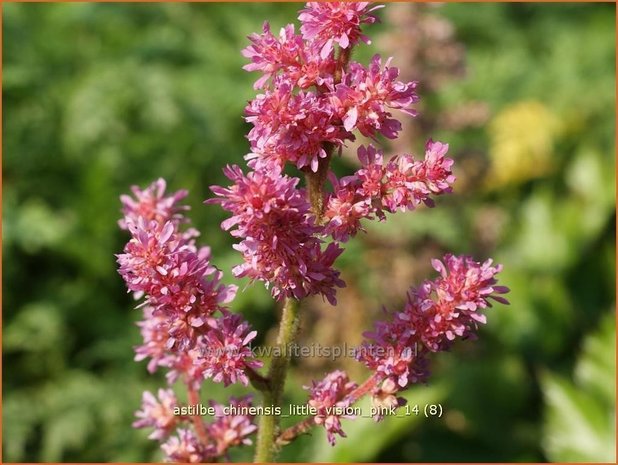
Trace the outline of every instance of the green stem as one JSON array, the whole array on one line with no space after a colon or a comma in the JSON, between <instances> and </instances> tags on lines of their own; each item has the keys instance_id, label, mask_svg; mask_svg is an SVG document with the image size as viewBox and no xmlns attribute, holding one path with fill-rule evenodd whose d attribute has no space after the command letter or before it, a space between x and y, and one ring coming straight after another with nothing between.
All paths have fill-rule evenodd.
<instances>
[{"instance_id":1,"label":"green stem","mask_svg":"<svg viewBox=\"0 0 618 465\"><path fill-rule=\"evenodd\" d=\"M274 350L268 376L270 390L263 391L263 406L271 408L280 407L288 368L291 355L290 347L293 343L298 332L299 324L298 301L292 298L287 298L283 310L277 341L277 345ZM272 414L260 416L258 434L256 444L255 463L271 462L276 452L275 441L279 428L279 415Z\"/></svg>"}]
</instances>

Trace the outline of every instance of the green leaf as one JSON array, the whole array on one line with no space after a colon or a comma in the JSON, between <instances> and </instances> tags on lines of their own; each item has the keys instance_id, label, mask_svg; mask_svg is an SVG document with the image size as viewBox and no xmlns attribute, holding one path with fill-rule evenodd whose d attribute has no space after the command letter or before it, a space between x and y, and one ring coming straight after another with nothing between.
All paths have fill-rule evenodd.
<instances>
[{"instance_id":1,"label":"green leaf","mask_svg":"<svg viewBox=\"0 0 618 465\"><path fill-rule=\"evenodd\" d=\"M579 390L575 385L557 376L546 375L543 380L543 388L546 399L545 436L543 442L545 450L552 461L567 462L615 462L615 436L612 425L614 420L603 407L589 393Z\"/></svg>"},{"instance_id":2,"label":"green leaf","mask_svg":"<svg viewBox=\"0 0 618 465\"><path fill-rule=\"evenodd\" d=\"M5 351L47 352L57 349L66 337L66 329L60 316L58 308L54 305L48 302L36 302L24 306L5 330L4 347Z\"/></svg>"},{"instance_id":3,"label":"green leaf","mask_svg":"<svg viewBox=\"0 0 618 465\"><path fill-rule=\"evenodd\" d=\"M575 370L576 379L588 390L592 392L609 407L615 406L616 398L616 361L615 357L616 347L615 313L613 311L608 313L602 321L598 332L584 341L583 354Z\"/></svg>"},{"instance_id":4,"label":"green leaf","mask_svg":"<svg viewBox=\"0 0 618 465\"><path fill-rule=\"evenodd\" d=\"M575 370L575 383L560 376L548 373L542 375L542 386L546 401L544 425L545 434L543 444L547 454L552 461L567 462L616 462L615 447L615 327L613 321L614 314L610 313L598 332L588 337L584 344L584 351Z\"/></svg>"}]
</instances>

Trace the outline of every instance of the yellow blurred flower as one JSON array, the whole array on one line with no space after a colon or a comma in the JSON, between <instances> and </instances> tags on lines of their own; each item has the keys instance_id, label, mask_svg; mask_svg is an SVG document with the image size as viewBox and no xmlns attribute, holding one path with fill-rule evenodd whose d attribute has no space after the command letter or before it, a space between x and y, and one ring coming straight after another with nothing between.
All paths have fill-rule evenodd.
<instances>
[{"instance_id":1,"label":"yellow blurred flower","mask_svg":"<svg viewBox=\"0 0 618 465\"><path fill-rule=\"evenodd\" d=\"M554 143L560 131L560 122L554 114L548 108L538 101L521 101L504 108L490 123L489 128L490 148L489 152L491 163L486 182L487 188L492 189L522 182L545 175L551 171L553 165L554 149Z\"/></svg>"}]
</instances>

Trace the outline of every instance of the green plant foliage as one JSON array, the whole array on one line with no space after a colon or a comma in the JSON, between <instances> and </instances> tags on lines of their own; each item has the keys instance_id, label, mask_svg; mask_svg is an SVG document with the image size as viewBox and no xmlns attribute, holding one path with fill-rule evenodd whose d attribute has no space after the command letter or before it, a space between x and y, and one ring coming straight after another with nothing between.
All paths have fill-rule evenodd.
<instances>
[{"instance_id":1,"label":"green plant foliage","mask_svg":"<svg viewBox=\"0 0 618 465\"><path fill-rule=\"evenodd\" d=\"M550 459L556 461L615 462L616 433L615 422L615 411L616 393L615 389L616 367L615 353L616 347L615 321L610 314L602 322L598 331L590 335L584 340L582 353L576 365L573 383L559 375L547 373L543 378L542 385L546 400L545 419L545 435L544 446Z\"/></svg>"}]
</instances>

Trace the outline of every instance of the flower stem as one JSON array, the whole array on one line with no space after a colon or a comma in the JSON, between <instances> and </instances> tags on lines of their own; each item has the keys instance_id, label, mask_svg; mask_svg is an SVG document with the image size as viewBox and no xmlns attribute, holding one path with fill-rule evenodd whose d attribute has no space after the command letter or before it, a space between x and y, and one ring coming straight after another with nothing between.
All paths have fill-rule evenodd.
<instances>
[{"instance_id":1,"label":"flower stem","mask_svg":"<svg viewBox=\"0 0 618 465\"><path fill-rule=\"evenodd\" d=\"M290 346L294 341L298 332L299 324L298 301L292 298L287 298L283 310L277 341L277 346L274 350L268 376L270 389L263 391L263 406L271 408L280 407L286 376L291 354ZM278 433L279 425L279 415L272 414L260 416L258 435L256 443L255 463L271 462L276 452L275 439Z\"/></svg>"},{"instance_id":2,"label":"flower stem","mask_svg":"<svg viewBox=\"0 0 618 465\"><path fill-rule=\"evenodd\" d=\"M315 424L315 417L308 417L283 431L276 439L276 444L279 446L283 446L288 444L294 440L299 436L308 432Z\"/></svg>"},{"instance_id":3,"label":"flower stem","mask_svg":"<svg viewBox=\"0 0 618 465\"><path fill-rule=\"evenodd\" d=\"M375 372L360 385L346 396L346 399L351 405L359 400L365 395L371 392L376 386L379 382L383 380L383 375L377 372Z\"/></svg>"},{"instance_id":4,"label":"flower stem","mask_svg":"<svg viewBox=\"0 0 618 465\"><path fill-rule=\"evenodd\" d=\"M330 143L324 143L324 149L328 156L319 161L317 172L306 171L307 193L312 209L312 211L316 219L316 223L320 225L323 221L324 205L324 196L323 187L327 177L332 153L334 149L334 145Z\"/></svg>"},{"instance_id":5,"label":"flower stem","mask_svg":"<svg viewBox=\"0 0 618 465\"><path fill-rule=\"evenodd\" d=\"M200 415L194 415L190 417L194 426L196 434L204 446L208 445L209 440L209 436ZM198 405L200 402L200 397L199 392L195 389L189 384L187 384L188 394L188 401L190 405Z\"/></svg>"}]
</instances>

